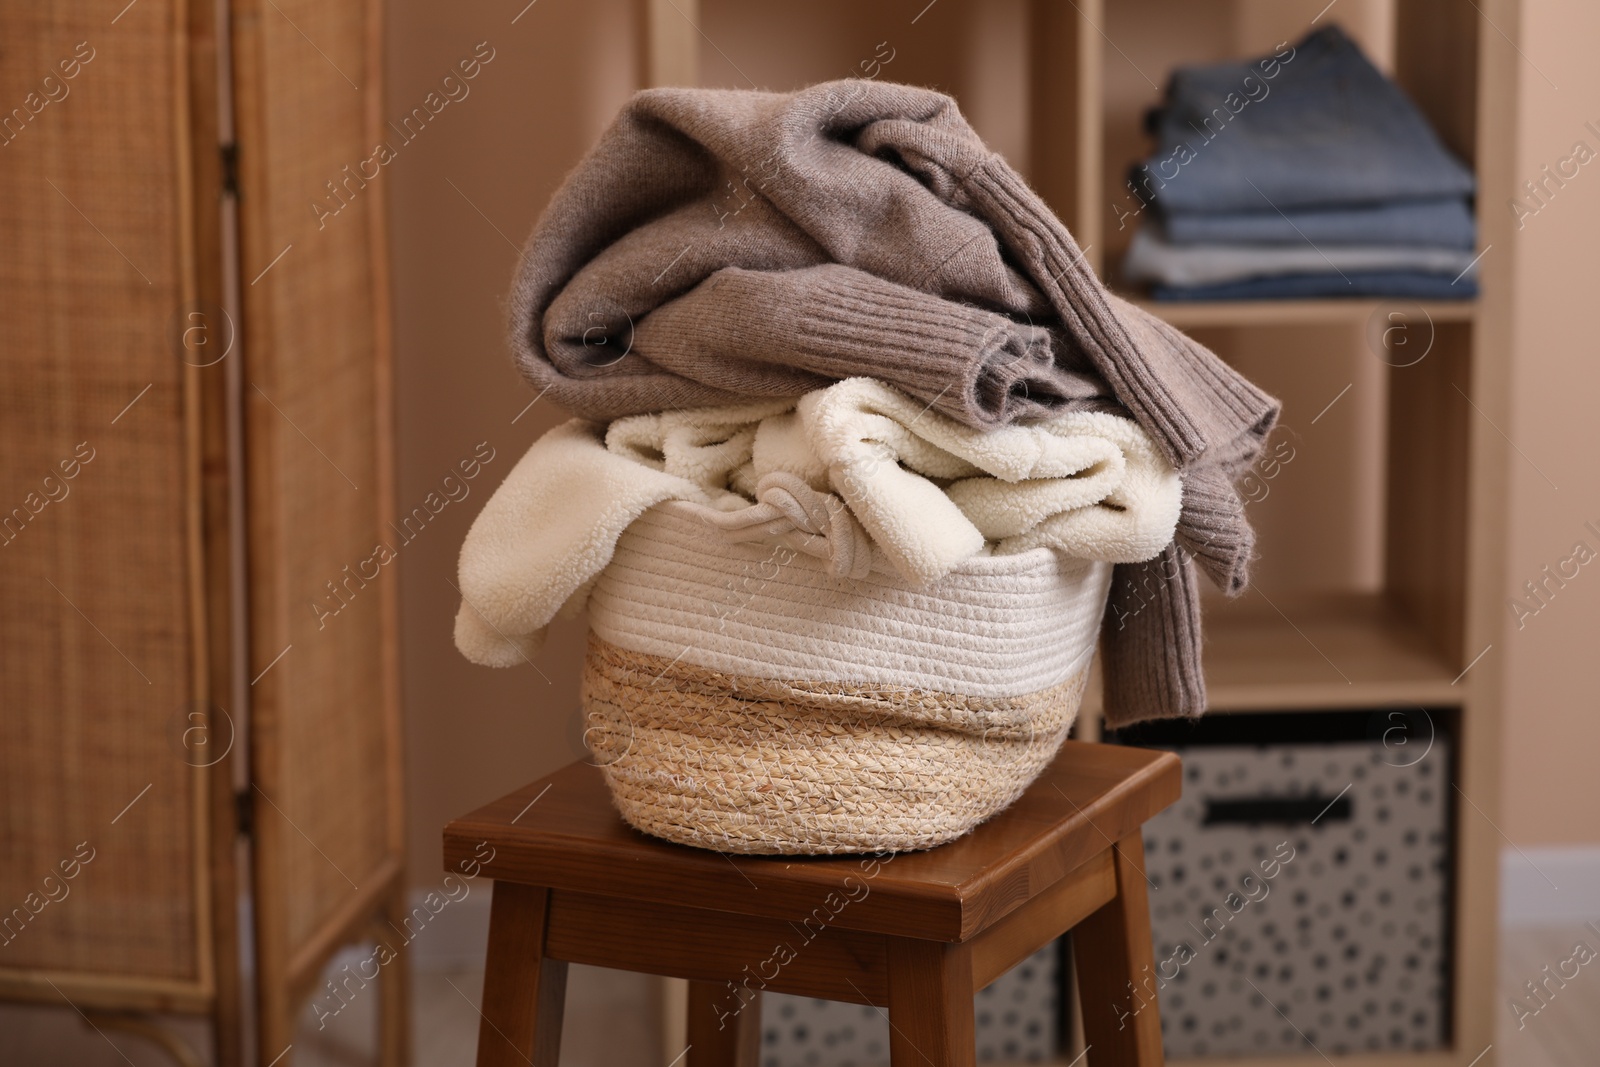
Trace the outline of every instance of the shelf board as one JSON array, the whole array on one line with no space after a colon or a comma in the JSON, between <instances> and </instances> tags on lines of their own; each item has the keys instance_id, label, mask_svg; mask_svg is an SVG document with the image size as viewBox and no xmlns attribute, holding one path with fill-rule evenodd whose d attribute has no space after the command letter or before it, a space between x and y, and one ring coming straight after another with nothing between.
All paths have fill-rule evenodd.
<instances>
[{"instance_id":1,"label":"shelf board","mask_svg":"<svg viewBox=\"0 0 1600 1067\"><path fill-rule=\"evenodd\" d=\"M1210 706L1214 712L1321 710L1413 705L1435 707L1461 705L1465 695L1461 686L1452 685L1458 673L1429 646L1422 632L1376 594L1266 598L1251 588L1236 601L1207 601L1204 611L1206 675ZM1097 716L1101 705L1097 684L1086 694L1085 711Z\"/></svg>"},{"instance_id":2,"label":"shelf board","mask_svg":"<svg viewBox=\"0 0 1600 1067\"><path fill-rule=\"evenodd\" d=\"M1381 304L1411 306L1412 302L1396 299L1335 299L1181 302L1154 301L1142 296L1123 293L1125 298L1180 329L1214 327L1293 325L1363 325ZM1423 301L1417 303L1433 322L1471 322L1478 306L1474 300L1461 301Z\"/></svg>"},{"instance_id":3,"label":"shelf board","mask_svg":"<svg viewBox=\"0 0 1600 1067\"><path fill-rule=\"evenodd\" d=\"M1377 594L1268 599L1252 588L1235 601L1209 604L1205 616L1206 635L1205 660L1211 705L1218 710L1366 707L1392 704L1445 705L1460 703L1464 693L1452 684L1458 674L1431 648L1422 633Z\"/></svg>"}]
</instances>

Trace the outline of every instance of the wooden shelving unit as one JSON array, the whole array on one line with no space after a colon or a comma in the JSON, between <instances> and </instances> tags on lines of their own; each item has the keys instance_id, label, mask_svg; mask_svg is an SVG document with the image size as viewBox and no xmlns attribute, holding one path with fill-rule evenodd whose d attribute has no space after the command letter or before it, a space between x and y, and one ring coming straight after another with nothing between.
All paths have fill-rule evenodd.
<instances>
[{"instance_id":1,"label":"wooden shelving unit","mask_svg":"<svg viewBox=\"0 0 1600 1067\"><path fill-rule=\"evenodd\" d=\"M1476 301L1408 303L1411 320L1423 323L1432 347L1414 366L1386 365L1376 372L1382 388L1356 398L1385 437L1377 470L1383 482L1376 523L1382 562L1343 589L1295 589L1281 565L1236 602L1208 604L1206 670L1214 714L1383 707L1452 709L1456 716L1456 784L1455 851L1449 1047L1430 1053L1332 1056L1339 1067L1460 1067L1493 1064L1494 977L1499 839L1495 819L1500 725L1499 628L1506 446L1499 432L1508 362L1509 273L1490 253L1482 260L1482 294ZM1048 114L1071 113L1075 151L1035 155L1033 180L1091 252L1102 275L1119 260L1133 229L1117 229L1119 174L1145 147L1132 119L1154 94L1143 75L1161 76L1174 64L1269 52L1274 41L1298 38L1324 4L1283 4L1270 11L1247 0L1182 5L1170 0L1081 0L1064 13L1036 4L1032 19L1055 43L1034 40L1034 55L1073 54L1077 76L1065 64L1031 79L1035 131L1049 128ZM1450 0L1392 0L1343 15L1366 18L1367 45L1421 106L1449 146L1477 168L1480 204L1498 204L1513 183L1504 166L1514 107L1513 50L1490 26L1516 25L1516 0L1475 6ZM1290 394L1317 362L1361 350L1379 300L1165 303L1129 296L1183 330L1197 332L1226 359L1256 347L1249 371L1269 390ZM1510 245L1509 229L1496 212L1480 210L1480 249ZM1305 556L1308 539L1262 540L1263 562ZM1305 1057L1199 1061L1268 1067L1324 1061L1308 1046ZM1340 506L1302 501L1305 529ZM1288 406L1285 427L1303 431L1317 412ZM1260 359L1262 345L1280 346L1277 364Z\"/></svg>"},{"instance_id":2,"label":"wooden shelving unit","mask_svg":"<svg viewBox=\"0 0 1600 1067\"><path fill-rule=\"evenodd\" d=\"M1507 446L1503 437L1510 329L1509 252L1490 252L1479 264L1482 295L1474 301L1407 304L1427 333L1426 357L1404 367L1369 350L1366 333L1378 299L1163 303L1123 294L1207 343L1288 401L1283 421L1323 457L1300 468L1302 478L1322 480L1263 504L1256 585L1238 601L1208 601L1206 666L1214 714L1393 707L1447 709L1454 725L1456 807L1448 1047L1424 1053L1332 1056L1338 1067L1492 1067L1499 836L1496 827L1501 671L1499 656ZM854 62L887 41L896 57L878 76L948 90L993 148L1008 153L1067 224L1097 271L1110 278L1134 229L1118 225L1122 172L1149 149L1137 119L1172 66L1261 54L1307 33L1315 19L1338 19L1416 100L1449 146L1477 168L1479 204L1501 204L1514 184L1507 165L1515 107L1514 48L1494 28L1518 25L1518 0L1348 0L1331 12L1324 0L1028 0L988 4L973 0L862 5L832 0L804 6L738 4L733 0L644 0L645 83L784 88L857 73ZM1333 436L1317 407L1295 402L1310 380L1346 373L1363 385L1343 401L1344 438ZM1503 212L1480 210L1480 249L1508 249L1512 236ZM1309 1046L1302 1057L1200 1060L1209 1065L1279 1067L1325 1061ZM1079 733L1098 737L1096 699L1086 703ZM1334 458L1342 440L1355 468L1341 473ZM1328 554L1349 558L1333 572L1317 563Z\"/></svg>"}]
</instances>

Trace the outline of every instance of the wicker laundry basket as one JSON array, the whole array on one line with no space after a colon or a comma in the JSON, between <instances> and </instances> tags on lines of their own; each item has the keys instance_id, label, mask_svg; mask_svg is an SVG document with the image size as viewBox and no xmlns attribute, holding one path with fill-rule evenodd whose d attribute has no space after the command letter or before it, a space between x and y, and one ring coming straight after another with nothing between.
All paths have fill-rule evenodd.
<instances>
[{"instance_id":1,"label":"wicker laundry basket","mask_svg":"<svg viewBox=\"0 0 1600 1067\"><path fill-rule=\"evenodd\" d=\"M955 572L923 588L876 568L860 580L831 575L825 560L775 544L730 541L706 523L699 505L673 502L654 507L628 529L588 600L592 630L581 685L588 743L624 819L643 832L688 845L738 853L803 854L925 849L955 839L1012 802L1051 760L1077 715L1111 578L1110 564L1064 558L1050 549L972 559Z\"/></svg>"}]
</instances>

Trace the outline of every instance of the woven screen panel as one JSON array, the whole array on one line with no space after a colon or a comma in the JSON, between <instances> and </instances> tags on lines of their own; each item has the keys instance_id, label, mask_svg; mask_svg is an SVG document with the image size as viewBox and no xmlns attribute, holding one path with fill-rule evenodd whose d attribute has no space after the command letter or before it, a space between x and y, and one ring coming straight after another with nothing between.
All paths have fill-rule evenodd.
<instances>
[{"instance_id":1,"label":"woven screen panel","mask_svg":"<svg viewBox=\"0 0 1600 1067\"><path fill-rule=\"evenodd\" d=\"M387 177L345 179L373 149L367 106L379 75L367 68L366 5L279 1L258 8L241 82L260 98L243 102L241 134L244 170L245 229L242 250L250 349L246 403L252 584L252 674L266 670L252 689L260 787L272 804L258 807L263 846L274 853L261 883L264 906L284 910L267 918L266 936L291 958L361 891L394 850L389 831L386 641L390 639L385 597L393 595L398 561L374 557L380 543L402 556L405 551L388 524L380 377L383 358L374 288L373 227L382 223L377 188Z\"/></svg>"},{"instance_id":2,"label":"woven screen panel","mask_svg":"<svg viewBox=\"0 0 1600 1067\"><path fill-rule=\"evenodd\" d=\"M181 306L178 169L181 153L174 4L146 0L113 22L126 0L49 5L7 0L0 7L5 56L0 74L0 227L6 251L0 262L0 580L0 940L0 967L184 980L198 976L195 817L199 782L179 738L194 698L195 635L189 610L191 583L182 374L167 333Z\"/></svg>"}]
</instances>

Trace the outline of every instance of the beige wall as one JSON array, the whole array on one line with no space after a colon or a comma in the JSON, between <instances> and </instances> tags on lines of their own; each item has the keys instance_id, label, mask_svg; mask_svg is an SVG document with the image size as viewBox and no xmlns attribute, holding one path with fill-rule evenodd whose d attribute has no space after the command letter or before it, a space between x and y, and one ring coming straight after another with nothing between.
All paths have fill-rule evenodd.
<instances>
[{"instance_id":1,"label":"beige wall","mask_svg":"<svg viewBox=\"0 0 1600 1067\"><path fill-rule=\"evenodd\" d=\"M485 40L496 51L462 100L450 103L389 168L397 357L400 508L410 510L485 440L496 452L463 501L451 504L402 551L402 661L412 882L423 885L440 877L440 830L453 817L577 758L582 749L569 727L576 722L576 671L582 631L566 626L536 659L549 684L529 665L501 671L471 665L456 652L452 639L456 556L471 519L534 438L566 416L544 403L511 422L534 396L513 368L505 339L503 302L520 247L551 193L634 88L634 25L628 0L539 0L512 26L520 4L397 0L388 6L389 114L399 116L421 101L453 64Z\"/></svg>"},{"instance_id":2,"label":"beige wall","mask_svg":"<svg viewBox=\"0 0 1600 1067\"><path fill-rule=\"evenodd\" d=\"M1502 428L1516 448L1512 453L1507 597L1516 594L1546 566L1570 556L1579 539L1600 553L1600 535L1583 529L1587 521L1600 528L1600 351L1594 335L1600 243L1600 164L1599 160L1585 167L1523 224L1510 251L1517 280L1516 341L1510 424ZM1509 607L1503 650L1508 680L1502 830L1518 844L1600 843L1600 566L1589 564L1518 630ZM1580 0L1525 0L1520 43L1520 127L1516 151L1518 183L1539 178L1541 168L1568 156L1579 139L1600 153L1600 136L1583 126L1592 120L1600 128L1600 71L1592 52L1600 36L1600 6ZM1506 203L1480 205L1484 212L1509 212Z\"/></svg>"},{"instance_id":3,"label":"beige wall","mask_svg":"<svg viewBox=\"0 0 1600 1067\"><path fill-rule=\"evenodd\" d=\"M465 100L452 104L391 169L402 509L417 503L481 441L497 451L467 500L449 506L406 551L402 561L403 653L413 882L436 878L439 830L447 819L579 756L575 680L582 632L571 624L557 631L533 667L494 671L465 663L451 644L454 560L470 519L531 440L563 416L544 402L511 423L532 396L511 366L503 335L503 303L519 246L564 172L581 156L634 86L638 26L629 0L539 0L512 26L518 4L397 0L389 6L390 115L405 113L481 40L496 50ZM1600 171L1584 171L1506 247L1488 254L1512 257L1520 288L1510 436L1528 459L1513 454L1509 567L1515 586L1571 552L1587 520L1600 527L1600 421L1591 410L1600 394L1600 353L1586 335L1593 308L1594 250L1600 243ZM1600 694L1600 566L1587 568L1520 632L1511 631L1494 653L1507 656L1508 712L1503 830L1518 843L1600 842ZM764 33L742 38L724 0L704 0L706 22L721 47L773 85L848 72L888 39L897 55L881 76L920 81L946 69L975 124L1000 150L1018 156L1023 144L1021 64L993 83L969 84L983 55L1020 49L1022 4L1007 0L988 13L958 34L938 36L924 26L891 28L878 9L832 0L823 9L776 4ZM1583 138L1600 151L1600 138L1581 128L1600 108L1600 72L1583 51L1600 36L1600 11L1574 0L1525 0L1519 174L1530 179ZM1300 576L1311 584L1367 585L1377 576L1376 540L1352 534L1325 574ZM708 83L747 84L719 52L706 46L701 57ZM1372 430L1351 426L1339 444L1361 451ZM1352 519L1353 531L1376 529L1376 517ZM1360 464L1377 473L1373 451Z\"/></svg>"}]
</instances>

